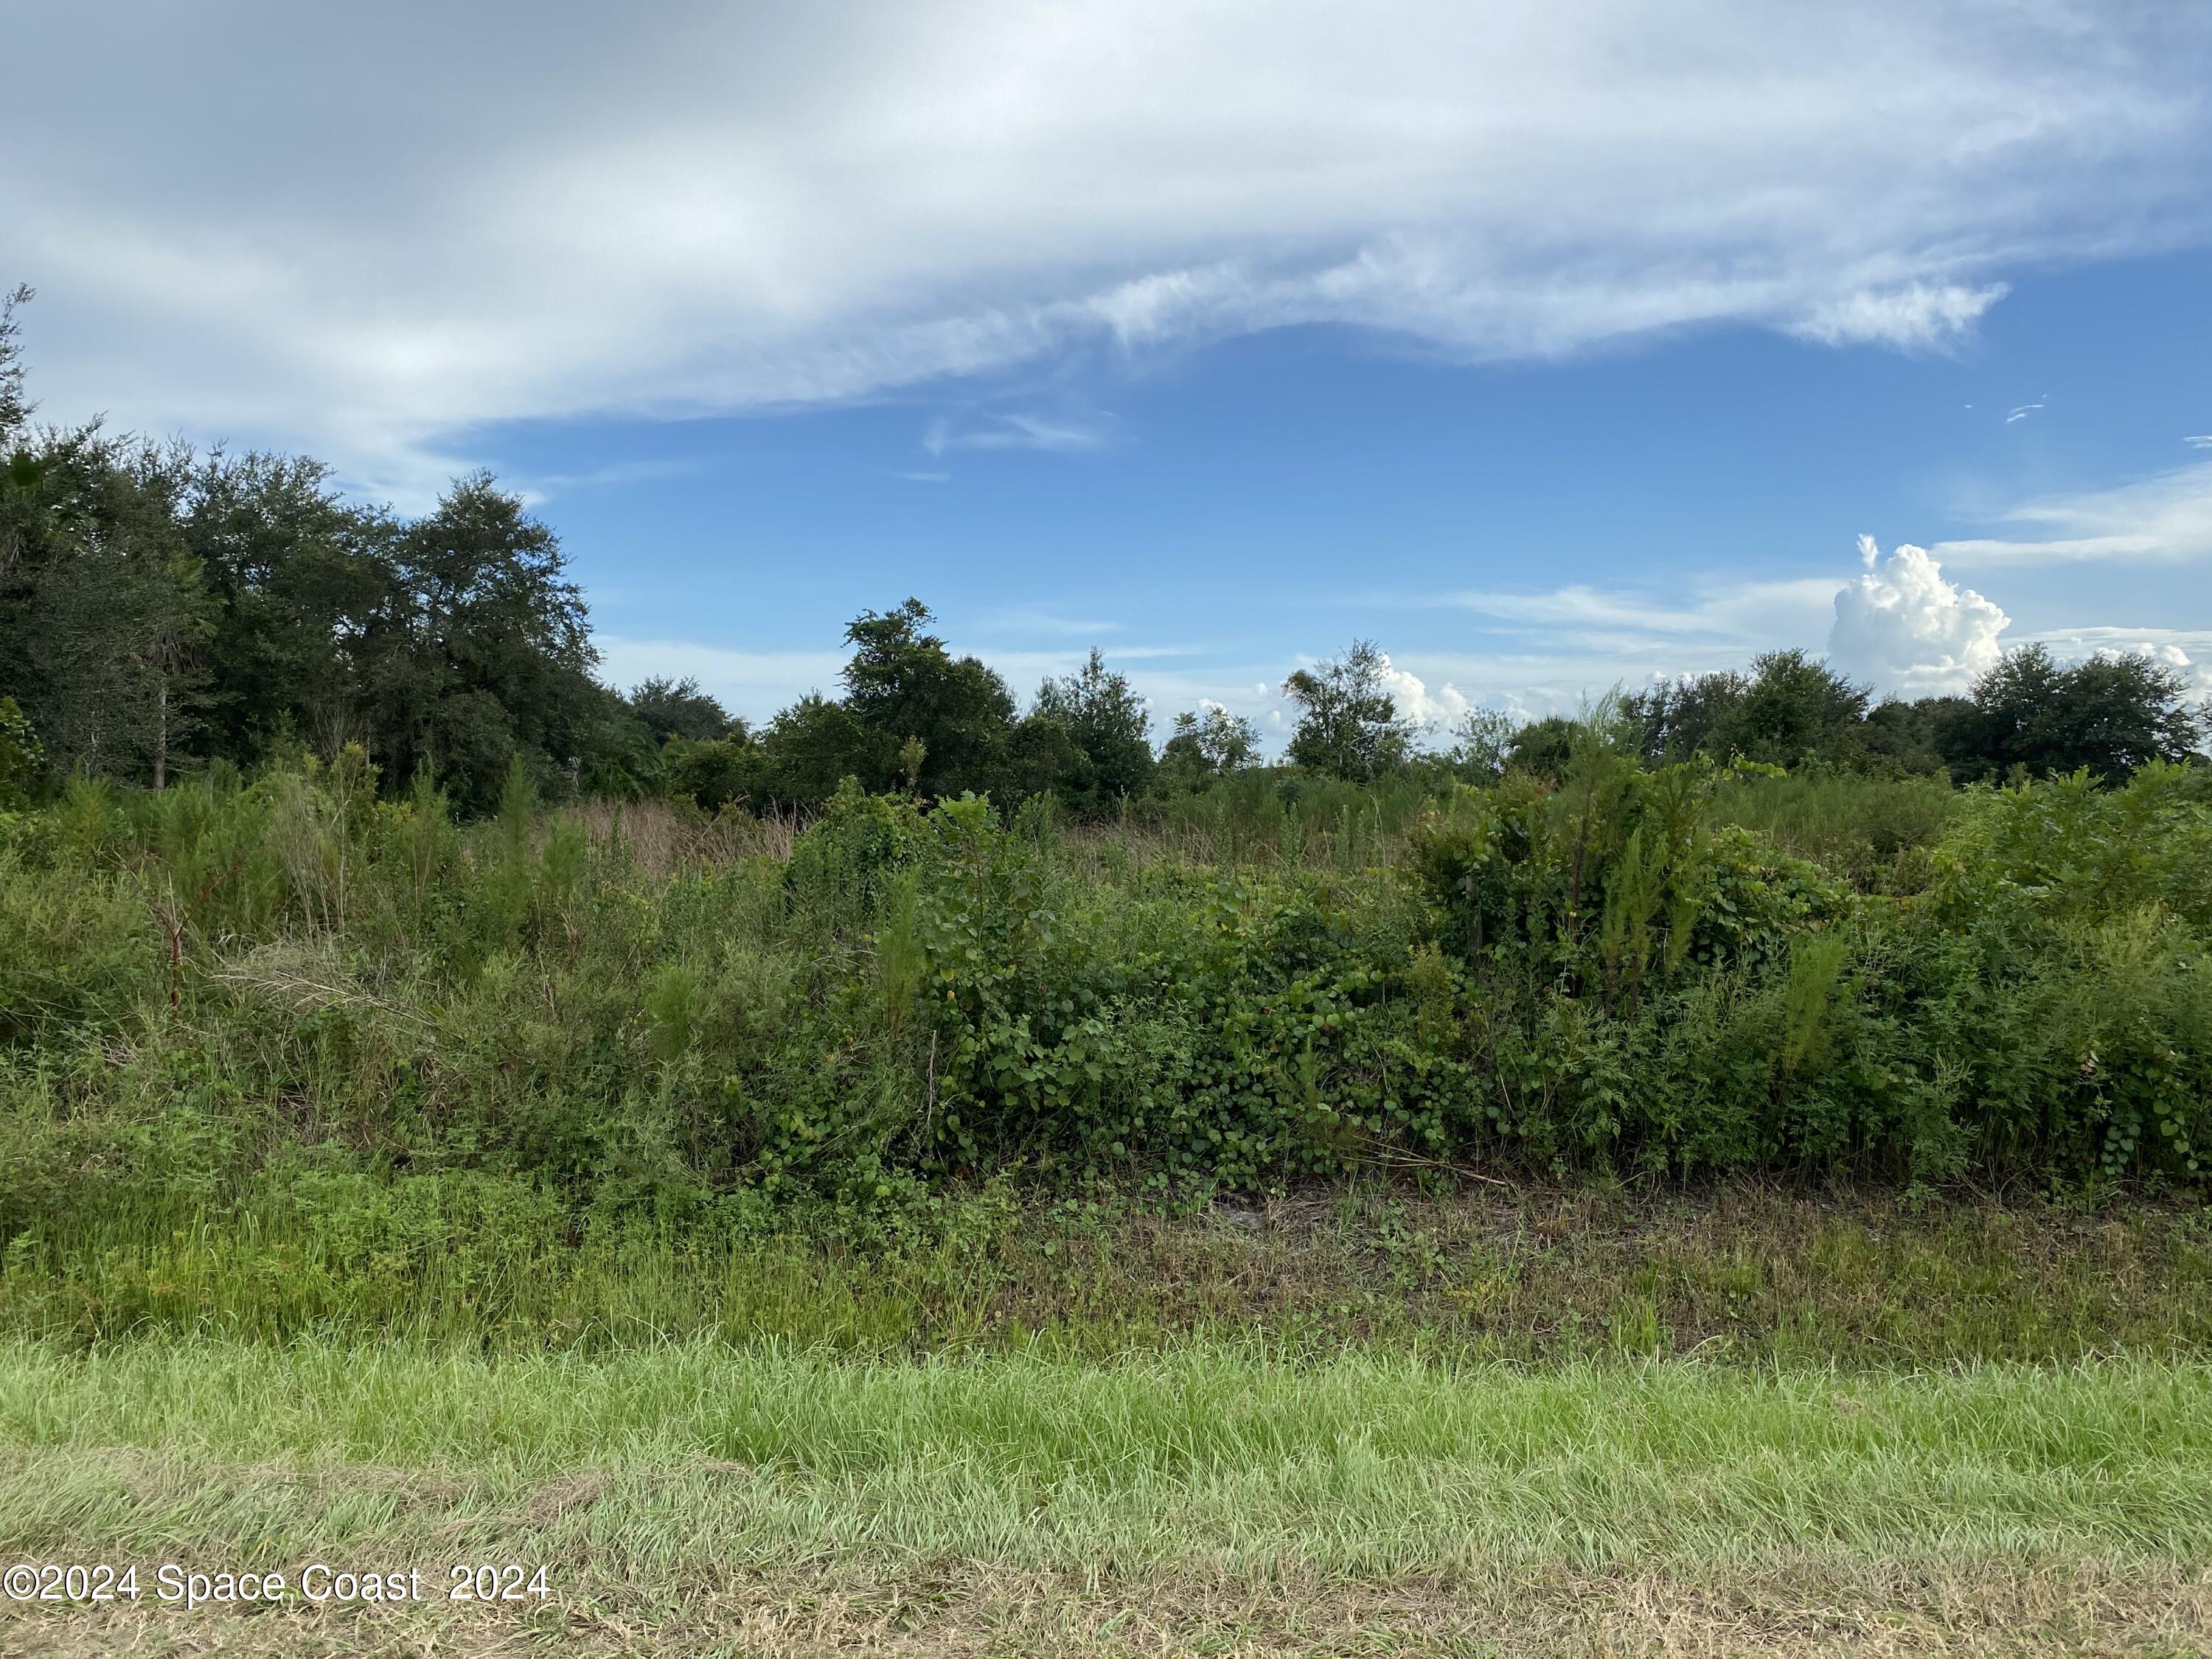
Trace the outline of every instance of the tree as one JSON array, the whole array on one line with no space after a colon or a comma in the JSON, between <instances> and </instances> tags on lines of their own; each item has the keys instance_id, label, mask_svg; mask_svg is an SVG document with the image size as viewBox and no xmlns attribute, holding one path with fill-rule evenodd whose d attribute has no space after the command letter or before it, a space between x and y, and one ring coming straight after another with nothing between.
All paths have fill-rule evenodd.
<instances>
[{"instance_id":1,"label":"tree","mask_svg":"<svg viewBox=\"0 0 2212 1659\"><path fill-rule=\"evenodd\" d=\"M1158 775L1162 784L1184 791L1198 790L1212 780L1245 769L1255 762L1260 735L1250 721L1217 704L1206 704L1200 710L1179 712L1160 760Z\"/></svg>"},{"instance_id":2,"label":"tree","mask_svg":"<svg viewBox=\"0 0 2212 1659\"><path fill-rule=\"evenodd\" d=\"M323 465L308 459L252 453L235 459L217 452L198 465L180 526L185 544L201 565L215 608L206 649L208 730L213 750L244 763L259 757L287 737L303 739L327 758L369 735L368 653L379 628L404 610L404 586L394 544L398 530L387 514L349 507L339 498Z\"/></svg>"},{"instance_id":3,"label":"tree","mask_svg":"<svg viewBox=\"0 0 2212 1659\"><path fill-rule=\"evenodd\" d=\"M1084 764L1071 770L1080 775L1061 787L1070 807L1082 816L1097 817L1110 811L1117 799L1141 793L1150 781L1155 764L1149 736L1149 717L1144 704L1123 675L1106 669L1101 651L1093 647L1082 671L1059 679L1047 678L1040 688L1033 715L1059 723L1068 733Z\"/></svg>"},{"instance_id":4,"label":"tree","mask_svg":"<svg viewBox=\"0 0 2212 1659\"><path fill-rule=\"evenodd\" d=\"M817 808L831 798L843 777L852 776L866 785L880 775L882 743L847 704L810 692L775 716L760 736L761 762L754 803L757 807Z\"/></svg>"},{"instance_id":5,"label":"tree","mask_svg":"<svg viewBox=\"0 0 2212 1659\"><path fill-rule=\"evenodd\" d=\"M1639 743L1645 759L1654 764L1704 753L1721 761L1739 754L1750 760L1794 767L1811 759L1845 766L1859 763L1865 751L1860 730L1869 701L1869 690L1799 649L1766 652L1754 658L1748 672L1724 671L1657 684L1622 699L1621 714L1642 727Z\"/></svg>"},{"instance_id":6,"label":"tree","mask_svg":"<svg viewBox=\"0 0 2212 1659\"><path fill-rule=\"evenodd\" d=\"M1927 775L1944 770L1947 754L1961 747L1954 736L1976 714L1970 700L1957 696L1935 696L1915 700L1886 699L1868 712L1860 732L1870 769L1890 774Z\"/></svg>"},{"instance_id":7,"label":"tree","mask_svg":"<svg viewBox=\"0 0 2212 1659\"><path fill-rule=\"evenodd\" d=\"M2186 684L2179 672L2136 653L2100 654L2068 667L2056 662L2044 646L2036 643L2011 652L1976 682L1972 693L1975 716L1954 728L1948 758L1963 781L2003 775L2015 767L2035 777L2087 769L2103 781L2118 781L2150 758L2179 761L2191 756L2203 734L2203 720L2186 703Z\"/></svg>"},{"instance_id":8,"label":"tree","mask_svg":"<svg viewBox=\"0 0 2212 1659\"><path fill-rule=\"evenodd\" d=\"M688 676L678 681L665 677L648 678L629 693L628 706L649 730L657 743L673 736L697 742L718 739L734 732L742 736L745 723L731 716L714 698L702 690L696 678Z\"/></svg>"},{"instance_id":9,"label":"tree","mask_svg":"<svg viewBox=\"0 0 2212 1659\"><path fill-rule=\"evenodd\" d=\"M1742 702L1750 684L1747 676L1737 671L1726 670L1658 682L1622 698L1622 713L1640 728L1640 749L1647 763L1659 765L1702 752L1728 758L1726 728Z\"/></svg>"},{"instance_id":10,"label":"tree","mask_svg":"<svg viewBox=\"0 0 2212 1659\"><path fill-rule=\"evenodd\" d=\"M1410 756L1414 733L1413 724L1401 718L1385 678L1389 659L1370 641L1358 641L1341 657L1289 676L1284 692L1304 710L1289 746L1289 758L1299 766L1354 781L1366 781L1401 769Z\"/></svg>"},{"instance_id":11,"label":"tree","mask_svg":"<svg viewBox=\"0 0 2212 1659\"><path fill-rule=\"evenodd\" d=\"M386 772L405 776L422 764L453 781L458 799L480 811L492 805L511 757L522 754L543 777L575 779L586 761L586 741L605 693L590 676L599 653L589 640L586 607L554 534L484 472L457 481L432 514L404 527L397 539L404 605L370 641L372 725L388 757Z\"/></svg>"},{"instance_id":12,"label":"tree","mask_svg":"<svg viewBox=\"0 0 2212 1659\"><path fill-rule=\"evenodd\" d=\"M1850 764L1858 754L1856 732L1869 702L1869 690L1798 649L1765 652L1753 659L1749 682L1721 732L1733 750L1752 760L1792 767L1810 759L1837 764Z\"/></svg>"},{"instance_id":13,"label":"tree","mask_svg":"<svg viewBox=\"0 0 2212 1659\"><path fill-rule=\"evenodd\" d=\"M1017 724L1009 738L1003 793L1008 805L1047 793L1079 813L1096 813L1101 799L1112 800L1097 789L1095 769L1066 720L1042 712L1032 712Z\"/></svg>"},{"instance_id":14,"label":"tree","mask_svg":"<svg viewBox=\"0 0 2212 1659\"><path fill-rule=\"evenodd\" d=\"M1456 740L1443 757L1455 776L1469 782L1486 783L1495 781L1505 772L1517 728L1510 716L1499 710L1475 708L1463 716L1455 734Z\"/></svg>"},{"instance_id":15,"label":"tree","mask_svg":"<svg viewBox=\"0 0 2212 1659\"><path fill-rule=\"evenodd\" d=\"M1564 775L1583 738L1583 722L1553 714L1522 726L1515 732L1507 746L1505 759L1508 769L1535 777L1556 781Z\"/></svg>"},{"instance_id":16,"label":"tree","mask_svg":"<svg viewBox=\"0 0 2212 1659\"><path fill-rule=\"evenodd\" d=\"M0 296L0 462L8 459L15 438L33 411L25 392L25 370L18 342L21 326L16 310L31 301L35 294L29 287L20 284Z\"/></svg>"},{"instance_id":17,"label":"tree","mask_svg":"<svg viewBox=\"0 0 2212 1659\"><path fill-rule=\"evenodd\" d=\"M932 614L919 600L911 598L889 612L866 611L848 627L846 639L855 649L843 673L847 707L872 738L859 777L869 789L886 788L900 775L899 755L906 743L918 739L923 751L914 784L924 794L984 793L1002 786L1008 745L1015 720L1015 700L1001 678L973 656L952 658L939 637L924 631Z\"/></svg>"},{"instance_id":18,"label":"tree","mask_svg":"<svg viewBox=\"0 0 2212 1659\"><path fill-rule=\"evenodd\" d=\"M5 568L0 574L0 691L15 696L58 767L164 784L175 760L187 751L199 722L210 608L200 569L178 530L178 504L185 488L190 456L180 449L109 439L95 426L47 435L37 448L25 481L11 483L6 496Z\"/></svg>"},{"instance_id":19,"label":"tree","mask_svg":"<svg viewBox=\"0 0 2212 1659\"><path fill-rule=\"evenodd\" d=\"M763 746L740 729L727 736L696 741L679 736L670 738L662 752L665 759L666 786L672 793L690 799L703 810L713 813L731 804L754 804L765 809L774 805L764 785L770 767Z\"/></svg>"}]
</instances>

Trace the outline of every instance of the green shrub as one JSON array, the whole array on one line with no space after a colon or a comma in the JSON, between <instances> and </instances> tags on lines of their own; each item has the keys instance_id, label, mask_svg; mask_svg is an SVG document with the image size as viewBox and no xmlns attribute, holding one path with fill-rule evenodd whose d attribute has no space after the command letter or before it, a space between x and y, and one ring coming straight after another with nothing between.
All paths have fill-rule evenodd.
<instances>
[{"instance_id":1,"label":"green shrub","mask_svg":"<svg viewBox=\"0 0 2212 1659\"><path fill-rule=\"evenodd\" d=\"M526 1236L712 1234L777 1206L816 1215L904 1212L962 1182L1265 1189L1369 1161L1498 1170L1857 1170L1907 1181L2023 1177L2076 1184L2141 1179L2202 1189L2212 1133L2212 803L2202 773L2154 764L2118 789L2078 779L1964 793L1932 831L1887 783L1746 775L1698 762L1649 771L1595 737L1575 746L1555 783L1511 772L1483 787L1404 778L1371 792L1231 780L1218 801L1229 859L1186 823L1063 830L1042 803L1006 818L974 797L935 806L841 788L786 861L753 856L650 875L620 835L538 810L526 772L512 776L497 818L459 826L429 785L382 800L359 752L243 779L213 769L156 796L82 783L0 828L0 1240L151 1235L213 1218L282 1217L333 1287L381 1256L418 1262L461 1251L471 1228ZM1743 804L1785 783L1795 802L1865 793L1842 817L1895 829L1916 881L1866 881L1790 851Z\"/></svg>"}]
</instances>

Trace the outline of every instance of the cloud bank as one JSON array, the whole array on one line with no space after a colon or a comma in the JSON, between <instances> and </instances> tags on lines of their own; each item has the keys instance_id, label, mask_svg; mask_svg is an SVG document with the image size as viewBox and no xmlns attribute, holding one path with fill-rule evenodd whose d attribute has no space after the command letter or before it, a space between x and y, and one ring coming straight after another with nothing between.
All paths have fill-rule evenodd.
<instances>
[{"instance_id":1,"label":"cloud bank","mask_svg":"<svg viewBox=\"0 0 2212 1659\"><path fill-rule=\"evenodd\" d=\"M0 221L0 278L40 285L32 351L49 414L319 449L367 485L418 495L467 459L472 429L508 420L777 409L1091 352L1116 358L1285 323L1340 323L1394 331L1463 358L1543 356L1687 325L1750 323L1828 345L1943 349L1971 330L2021 262L2202 243L2212 12L2091 0L1881 0L1825 11L1728 0L1380 0L1362 8L1313 1L826 0L805 7L393 3L370 11L237 0L207 8L120 1L29 9L9 25L13 76L0 121L9 207Z\"/></svg>"}]
</instances>

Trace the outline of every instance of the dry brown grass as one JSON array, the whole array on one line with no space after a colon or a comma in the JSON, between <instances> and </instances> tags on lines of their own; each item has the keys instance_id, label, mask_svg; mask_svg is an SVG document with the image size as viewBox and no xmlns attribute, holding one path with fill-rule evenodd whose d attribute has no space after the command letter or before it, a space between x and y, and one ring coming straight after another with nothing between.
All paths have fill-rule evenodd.
<instances>
[{"instance_id":1,"label":"dry brown grass","mask_svg":"<svg viewBox=\"0 0 2212 1659\"><path fill-rule=\"evenodd\" d=\"M87 1659L88 1655L408 1656L876 1654L922 1659L1036 1655L1066 1659L1209 1655L1232 1659L1287 1659L1287 1656L1576 1656L1579 1659L1733 1659L1743 1656L1988 1659L2022 1655L2181 1656L2212 1652L2212 1576L2154 1570L2121 1571L2089 1560L2022 1570L1996 1564L1840 1570L1829 1564L1700 1583L1657 1574L1592 1577L1560 1574L1502 1582L1416 1581L1392 1584L1231 1583L1183 1578L1131 1584L958 1565L937 1573L883 1579L840 1571L760 1577L736 1570L711 1582L682 1586L597 1584L545 1606L509 1614L470 1613L442 1606L374 1613L290 1608L257 1614L155 1610L22 1616L0 1639L5 1659Z\"/></svg>"},{"instance_id":2,"label":"dry brown grass","mask_svg":"<svg viewBox=\"0 0 2212 1659\"><path fill-rule=\"evenodd\" d=\"M794 815L772 815L758 817L740 811L727 811L710 819L687 805L654 799L625 803L593 799L581 802L571 808L595 841L603 844L617 840L644 876L662 880L684 871L724 866L754 857L787 862L796 836L805 828L805 821Z\"/></svg>"}]
</instances>

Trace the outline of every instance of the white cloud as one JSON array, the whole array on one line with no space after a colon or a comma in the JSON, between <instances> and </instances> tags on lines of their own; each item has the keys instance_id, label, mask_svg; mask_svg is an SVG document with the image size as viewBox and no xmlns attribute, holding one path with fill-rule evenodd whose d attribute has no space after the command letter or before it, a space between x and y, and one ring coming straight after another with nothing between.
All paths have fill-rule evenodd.
<instances>
[{"instance_id":1,"label":"white cloud","mask_svg":"<svg viewBox=\"0 0 2212 1659\"><path fill-rule=\"evenodd\" d=\"M2005 424L2015 423L2045 407L2044 403L2038 402L2016 406L2010 410L2004 417Z\"/></svg>"},{"instance_id":2,"label":"white cloud","mask_svg":"<svg viewBox=\"0 0 2212 1659\"><path fill-rule=\"evenodd\" d=\"M692 641L599 634L594 637L602 652L599 678L623 690L650 677L692 678L732 710L758 724L811 690L838 696L848 656L846 651L753 651ZM1176 711L1211 701L1252 716L1280 700L1277 684L1250 679L1259 665L1239 662L1226 666L1206 664L1205 650L1175 645L1115 644L1107 651L1108 666L1127 674L1133 687L1154 714L1157 739ZM1042 678L1079 672L1088 656L1088 645L993 647L955 636L947 644L956 654L974 654L1002 676L1019 698L1026 699ZM985 626L1070 635L1071 627L1042 618L1000 614L982 619Z\"/></svg>"},{"instance_id":3,"label":"white cloud","mask_svg":"<svg viewBox=\"0 0 2212 1659\"><path fill-rule=\"evenodd\" d=\"M1432 693L1421 678L1395 664L1387 653L1382 654L1382 678L1391 695L1398 714L1433 733L1446 731L1463 720L1474 705L1449 681L1443 684Z\"/></svg>"},{"instance_id":4,"label":"white cloud","mask_svg":"<svg viewBox=\"0 0 2212 1659\"><path fill-rule=\"evenodd\" d=\"M16 60L99 70L15 77L0 115L9 189L0 268L45 289L30 325L36 388L57 419L108 409L121 425L319 449L358 483L418 498L469 459L471 429L500 420L778 408L1024 363L1101 343L1127 353L1289 322L1337 322L1402 331L1463 357L1541 356L1683 325L1746 322L1838 345L1943 348L1972 327L2016 263L2201 242L2212 14L2092 1L1878 0L1826 11L1725 1L1384 1L1352 14L1337 0L1116 0L1044 9L1021 0L827 0L806 7L652 6L622 17L569 0L454 8L393 0L375 14L251 0L208 10L119 0L28 9L9 26Z\"/></svg>"},{"instance_id":5,"label":"white cloud","mask_svg":"<svg viewBox=\"0 0 2212 1659\"><path fill-rule=\"evenodd\" d=\"M2010 620L1996 604L1943 578L1939 562L1923 549L1902 544L1884 561L1872 537L1860 537L1864 572L1837 592L1828 659L1838 669L1872 681L1878 690L1912 696L1962 692L2001 658L1999 636Z\"/></svg>"},{"instance_id":6,"label":"white cloud","mask_svg":"<svg viewBox=\"0 0 2212 1659\"><path fill-rule=\"evenodd\" d=\"M608 684L627 690L649 677L691 678L733 711L756 720L764 720L811 690L837 696L846 657L842 652L749 652L683 641L641 639L599 633L593 637L602 653L599 676Z\"/></svg>"},{"instance_id":7,"label":"white cloud","mask_svg":"<svg viewBox=\"0 0 2212 1659\"><path fill-rule=\"evenodd\" d=\"M2199 449L2212 449L2212 434L2201 434L2185 437L2184 441L2189 447Z\"/></svg>"},{"instance_id":8,"label":"white cloud","mask_svg":"<svg viewBox=\"0 0 2212 1659\"><path fill-rule=\"evenodd\" d=\"M1954 347L1969 337L1982 315L2009 291L2003 283L1972 287L1954 283L1915 283L1885 291L1867 290L1820 303L1790 331L1828 345L1881 344L1906 350L1932 350Z\"/></svg>"},{"instance_id":9,"label":"white cloud","mask_svg":"<svg viewBox=\"0 0 2212 1659\"><path fill-rule=\"evenodd\" d=\"M550 498L580 489L629 484L682 476L697 470L698 463L663 459L649 459L614 464L577 473L550 474L506 481L532 506L541 504Z\"/></svg>"},{"instance_id":10,"label":"white cloud","mask_svg":"<svg viewBox=\"0 0 2212 1659\"><path fill-rule=\"evenodd\" d=\"M2036 527L2049 533L2030 538L1972 538L1937 543L1931 550L1948 564L1981 566L2090 560L2172 562L2212 556L2212 463L2205 463L2107 489L2042 498L2003 514L2001 521Z\"/></svg>"},{"instance_id":11,"label":"white cloud","mask_svg":"<svg viewBox=\"0 0 2212 1659\"><path fill-rule=\"evenodd\" d=\"M2021 636L2021 643L2042 642L2057 659L2075 662L2095 655L2124 653L2144 655L2161 665L2180 670L2191 686L2193 698L2212 697L2212 629L2163 629L2102 626L2070 629Z\"/></svg>"},{"instance_id":12,"label":"white cloud","mask_svg":"<svg viewBox=\"0 0 2212 1659\"><path fill-rule=\"evenodd\" d=\"M1557 643L1595 647L1654 648L1679 653L1704 646L1740 647L1770 642L1778 635L1794 636L1825 614L1838 585L1833 578L1814 577L1759 583L1706 578L1690 580L1687 592L1665 597L1647 590L1600 591L1582 584L1540 592L1465 592L1447 596L1442 601L1509 624L1506 631L1540 634Z\"/></svg>"},{"instance_id":13,"label":"white cloud","mask_svg":"<svg viewBox=\"0 0 2212 1659\"><path fill-rule=\"evenodd\" d=\"M1457 649L1391 652L1392 666L1415 679L1432 714L1449 723L1474 706L1498 707L1522 718L1576 711L1595 694L1679 675L1740 666L1764 648L1814 643L1829 623L1840 579L1823 576L1750 582L1710 576L1686 579L1673 592L1640 587L1604 590L1581 584L1544 592L1469 591L1413 600L1424 611L1450 606L1480 619ZM1377 597L1369 601L1379 608L1404 609L1408 601Z\"/></svg>"},{"instance_id":14,"label":"white cloud","mask_svg":"<svg viewBox=\"0 0 2212 1659\"><path fill-rule=\"evenodd\" d=\"M933 457L957 450L979 451L1025 449L1061 453L1087 453L1106 447L1110 440L1107 428L1101 423L1066 418L1051 419L1024 414L999 416L982 425L957 429L946 419L934 420L925 431L921 447Z\"/></svg>"}]
</instances>

